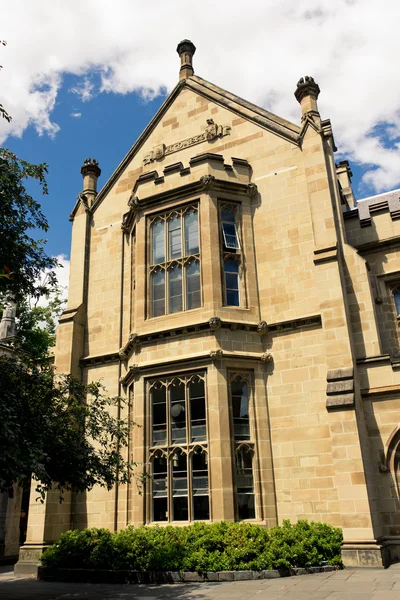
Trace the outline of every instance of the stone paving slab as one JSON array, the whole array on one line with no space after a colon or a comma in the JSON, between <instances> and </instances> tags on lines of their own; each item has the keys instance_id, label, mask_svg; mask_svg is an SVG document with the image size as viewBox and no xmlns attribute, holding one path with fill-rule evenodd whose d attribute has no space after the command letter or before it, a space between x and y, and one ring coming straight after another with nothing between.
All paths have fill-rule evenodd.
<instances>
[{"instance_id":1,"label":"stone paving slab","mask_svg":"<svg viewBox=\"0 0 400 600\"><path fill-rule=\"evenodd\" d=\"M175 584L171 585L163 584L86 584L38 581L32 578L14 578L11 567L0 567L0 600L158 600L170 598L176 600L356 600L400 600L400 570L393 568L386 570L359 569L267 580Z\"/></svg>"}]
</instances>

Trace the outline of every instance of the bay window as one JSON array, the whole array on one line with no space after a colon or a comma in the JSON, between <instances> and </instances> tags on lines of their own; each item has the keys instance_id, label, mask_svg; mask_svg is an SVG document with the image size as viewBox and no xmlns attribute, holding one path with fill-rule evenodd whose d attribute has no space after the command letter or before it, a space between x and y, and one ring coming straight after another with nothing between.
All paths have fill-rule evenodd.
<instances>
[{"instance_id":1,"label":"bay window","mask_svg":"<svg viewBox=\"0 0 400 600\"><path fill-rule=\"evenodd\" d=\"M187 375L168 377L152 380L149 384L149 406L151 413L150 457L152 468L151 492L152 500L152 521L185 521L209 519L209 491L207 443L205 373L193 373Z\"/></svg>"},{"instance_id":2,"label":"bay window","mask_svg":"<svg viewBox=\"0 0 400 600\"><path fill-rule=\"evenodd\" d=\"M188 206L178 208L171 211L151 218L150 223L150 266L149 270L151 303L149 313L151 318L193 309L201 307L200 260L199 227L198 218L198 204Z\"/></svg>"}]
</instances>

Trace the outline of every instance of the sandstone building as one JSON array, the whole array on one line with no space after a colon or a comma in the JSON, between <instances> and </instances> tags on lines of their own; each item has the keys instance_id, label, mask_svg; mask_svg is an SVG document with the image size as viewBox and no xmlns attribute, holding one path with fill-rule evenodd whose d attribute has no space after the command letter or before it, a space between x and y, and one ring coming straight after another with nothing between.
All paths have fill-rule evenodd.
<instances>
[{"instance_id":1,"label":"sandstone building","mask_svg":"<svg viewBox=\"0 0 400 600\"><path fill-rule=\"evenodd\" d=\"M31 502L27 538L16 570L30 569L43 547L71 527L100 526L116 529L132 524L185 523L197 520L249 520L269 527L284 520L307 519L326 522L344 529L343 561L347 565L377 566L400 558L400 514L398 456L400 408L399 316L400 312L400 190L365 199L355 205L348 161L334 162L335 145L330 121L321 119L317 103L319 87L310 76L300 80L294 93L300 105L298 125L287 121L224 90L194 74L192 60L196 48L187 39L177 46L181 62L179 83L102 189L97 192L98 163L88 158L82 167L83 189L72 212L71 270L68 306L60 321L55 359L58 370L71 373L87 382L102 379L109 393L129 397L129 417L141 427L133 427L128 454L152 475L140 496L135 483L68 498L62 506L50 493L44 506Z\"/></svg>"}]
</instances>

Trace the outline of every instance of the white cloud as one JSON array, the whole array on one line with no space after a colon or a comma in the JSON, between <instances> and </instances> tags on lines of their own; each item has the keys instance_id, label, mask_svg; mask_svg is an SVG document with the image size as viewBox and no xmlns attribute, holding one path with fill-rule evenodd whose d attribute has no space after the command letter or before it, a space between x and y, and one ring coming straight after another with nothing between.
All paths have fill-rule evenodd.
<instances>
[{"instance_id":1,"label":"white cloud","mask_svg":"<svg viewBox=\"0 0 400 600\"><path fill-rule=\"evenodd\" d=\"M82 115L82 113L80 112L72 112L70 115L71 117L79 119Z\"/></svg>"},{"instance_id":2,"label":"white cloud","mask_svg":"<svg viewBox=\"0 0 400 600\"><path fill-rule=\"evenodd\" d=\"M397 61L400 51L398 28L400 4L397 0L387 0L379 5L373 0L280 0L251 0L245 6L237 0L183 4L177 0L150 3L143 0L84 0L67 2L60 0L13 1L2 7L2 38L8 41L7 49L0 47L0 63L4 67L0 75L1 101L13 117L12 124L0 123L0 141L10 134L20 136L29 124L34 125L39 134L55 135L60 127L52 121L52 113L64 74L75 74L80 80L74 88L81 100L87 100L100 91L126 94L135 91L147 99L173 87L177 81L179 65L175 49L181 38L188 37L196 44L195 69L199 75L296 122L300 120L300 110L292 94L299 76L313 75L321 87L320 108L323 118L331 118L337 146L352 160L360 163L366 171L364 181L379 191L400 185L400 84ZM98 88L93 83L94 75L100 83Z\"/></svg>"},{"instance_id":3,"label":"white cloud","mask_svg":"<svg viewBox=\"0 0 400 600\"><path fill-rule=\"evenodd\" d=\"M94 93L95 85L91 82L89 78L85 77L82 82L71 88L69 91L77 95L79 99L83 102L89 101L93 98L95 91Z\"/></svg>"}]
</instances>

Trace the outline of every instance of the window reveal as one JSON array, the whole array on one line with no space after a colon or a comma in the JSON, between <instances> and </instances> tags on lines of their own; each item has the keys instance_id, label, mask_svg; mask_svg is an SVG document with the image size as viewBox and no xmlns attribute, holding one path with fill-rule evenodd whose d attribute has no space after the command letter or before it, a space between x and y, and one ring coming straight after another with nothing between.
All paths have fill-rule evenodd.
<instances>
[{"instance_id":1,"label":"window reveal","mask_svg":"<svg viewBox=\"0 0 400 600\"><path fill-rule=\"evenodd\" d=\"M207 446L205 388L204 374L191 374L186 376L165 378L152 381L149 387L152 427L150 456L152 465L152 521L174 521L205 520L209 519L209 492Z\"/></svg>"},{"instance_id":2,"label":"window reveal","mask_svg":"<svg viewBox=\"0 0 400 600\"><path fill-rule=\"evenodd\" d=\"M200 263L199 230L198 223L198 205L190 205L152 218L150 222L151 251L150 264L150 285L151 299L150 316L155 317L201 307Z\"/></svg>"}]
</instances>

